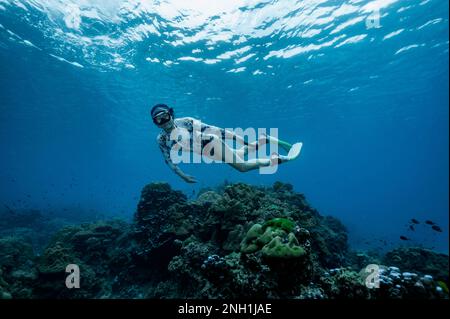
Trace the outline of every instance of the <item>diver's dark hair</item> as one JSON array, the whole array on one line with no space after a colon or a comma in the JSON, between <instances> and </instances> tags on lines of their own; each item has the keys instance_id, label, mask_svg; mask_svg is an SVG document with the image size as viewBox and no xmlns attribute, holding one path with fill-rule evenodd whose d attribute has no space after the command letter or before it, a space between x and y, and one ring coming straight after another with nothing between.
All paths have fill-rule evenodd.
<instances>
[{"instance_id":1,"label":"diver's dark hair","mask_svg":"<svg viewBox=\"0 0 450 319\"><path fill-rule=\"evenodd\" d=\"M161 111L165 111L169 112L169 113L173 118L174 116L174 112L173 108L172 108L165 104L157 104L153 106L150 112L153 119L154 115Z\"/></svg>"}]
</instances>

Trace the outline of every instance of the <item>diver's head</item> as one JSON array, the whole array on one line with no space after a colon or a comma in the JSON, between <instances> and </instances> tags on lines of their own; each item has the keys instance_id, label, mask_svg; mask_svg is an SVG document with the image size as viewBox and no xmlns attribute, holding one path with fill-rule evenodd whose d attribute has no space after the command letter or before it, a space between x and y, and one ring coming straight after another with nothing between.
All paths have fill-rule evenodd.
<instances>
[{"instance_id":1,"label":"diver's head","mask_svg":"<svg viewBox=\"0 0 450 319\"><path fill-rule=\"evenodd\" d=\"M161 128L165 129L169 128L173 126L174 113L173 109L165 104L156 104L151 110L151 116L154 123L156 125Z\"/></svg>"}]
</instances>

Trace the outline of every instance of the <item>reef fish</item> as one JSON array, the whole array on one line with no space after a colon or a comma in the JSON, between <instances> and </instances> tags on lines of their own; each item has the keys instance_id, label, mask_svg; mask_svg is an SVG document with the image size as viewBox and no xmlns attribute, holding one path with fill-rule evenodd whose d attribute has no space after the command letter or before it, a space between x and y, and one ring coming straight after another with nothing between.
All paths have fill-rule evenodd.
<instances>
[{"instance_id":1,"label":"reef fish","mask_svg":"<svg viewBox=\"0 0 450 319\"><path fill-rule=\"evenodd\" d=\"M432 229L438 232L442 232L442 230L439 226L435 225L434 226L433 224Z\"/></svg>"},{"instance_id":2,"label":"reef fish","mask_svg":"<svg viewBox=\"0 0 450 319\"><path fill-rule=\"evenodd\" d=\"M425 223L429 225L434 225L435 223L434 222L430 220L426 220Z\"/></svg>"},{"instance_id":3,"label":"reef fish","mask_svg":"<svg viewBox=\"0 0 450 319\"><path fill-rule=\"evenodd\" d=\"M405 236L400 236L400 239L405 241L410 240L410 239Z\"/></svg>"},{"instance_id":4,"label":"reef fish","mask_svg":"<svg viewBox=\"0 0 450 319\"><path fill-rule=\"evenodd\" d=\"M411 223L415 224L419 224L420 222L417 220L413 218L411 219Z\"/></svg>"}]
</instances>

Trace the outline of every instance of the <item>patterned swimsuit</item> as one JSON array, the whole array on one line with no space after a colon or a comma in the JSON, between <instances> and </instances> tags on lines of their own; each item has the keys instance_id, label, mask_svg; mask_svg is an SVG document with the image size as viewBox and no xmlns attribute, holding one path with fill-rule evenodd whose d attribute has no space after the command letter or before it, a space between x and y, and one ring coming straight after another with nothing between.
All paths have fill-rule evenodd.
<instances>
[{"instance_id":1,"label":"patterned swimsuit","mask_svg":"<svg viewBox=\"0 0 450 319\"><path fill-rule=\"evenodd\" d=\"M184 138L189 139L190 143L190 150L192 150L194 145L192 144L200 142L201 149L203 152L204 147L214 139L214 136L207 133L211 133L218 136L225 140L225 129L205 124L190 117L186 117L173 120L177 128L182 129L183 132L188 134L189 136L182 134ZM178 143L176 140L170 138L170 133L163 131L157 137L158 145L164 157L165 162L175 171L180 170L172 161L170 157L170 152L174 146L174 145ZM197 121L195 127L194 126L194 121Z\"/></svg>"}]
</instances>

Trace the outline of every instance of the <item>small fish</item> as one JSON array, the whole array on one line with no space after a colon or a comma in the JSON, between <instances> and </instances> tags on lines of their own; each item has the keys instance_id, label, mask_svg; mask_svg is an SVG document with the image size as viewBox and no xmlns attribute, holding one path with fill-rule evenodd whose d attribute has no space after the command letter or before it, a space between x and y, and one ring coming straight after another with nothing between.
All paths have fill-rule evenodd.
<instances>
[{"instance_id":1,"label":"small fish","mask_svg":"<svg viewBox=\"0 0 450 319\"><path fill-rule=\"evenodd\" d=\"M434 222L430 220L426 220L425 223L429 225L435 225L435 223Z\"/></svg>"},{"instance_id":2,"label":"small fish","mask_svg":"<svg viewBox=\"0 0 450 319\"><path fill-rule=\"evenodd\" d=\"M411 219L411 223L415 224L419 224L420 222L417 220L413 218Z\"/></svg>"},{"instance_id":3,"label":"small fish","mask_svg":"<svg viewBox=\"0 0 450 319\"><path fill-rule=\"evenodd\" d=\"M411 231L415 231L415 229L413 225L410 225L409 228Z\"/></svg>"},{"instance_id":4,"label":"small fish","mask_svg":"<svg viewBox=\"0 0 450 319\"><path fill-rule=\"evenodd\" d=\"M410 239L405 236L400 236L400 239L405 241L410 240Z\"/></svg>"},{"instance_id":5,"label":"small fish","mask_svg":"<svg viewBox=\"0 0 450 319\"><path fill-rule=\"evenodd\" d=\"M432 229L438 232L442 232L442 230L439 226L435 225L434 226L433 224Z\"/></svg>"}]
</instances>

